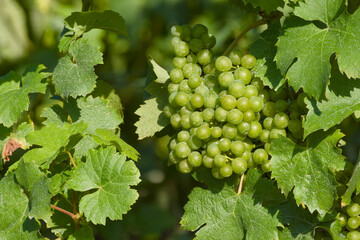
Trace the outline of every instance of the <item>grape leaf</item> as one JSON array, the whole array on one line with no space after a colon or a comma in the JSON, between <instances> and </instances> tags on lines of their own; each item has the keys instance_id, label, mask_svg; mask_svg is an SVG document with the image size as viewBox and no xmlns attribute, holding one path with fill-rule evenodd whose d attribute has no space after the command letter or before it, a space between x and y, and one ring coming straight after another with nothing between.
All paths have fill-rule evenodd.
<instances>
[{"instance_id":1,"label":"grape leaf","mask_svg":"<svg viewBox=\"0 0 360 240\"><path fill-rule=\"evenodd\" d=\"M284 1L282 0L275 0L271 1L267 0L241 0L245 3L243 4L248 4L248 3L252 4L255 8L258 7L259 7L263 10L264 10L268 13L273 12L271 11L276 11L278 7L282 7L284 5Z\"/></svg>"},{"instance_id":2,"label":"grape leaf","mask_svg":"<svg viewBox=\"0 0 360 240\"><path fill-rule=\"evenodd\" d=\"M157 64L155 60L153 60L150 56L148 63L150 67L149 75L147 81L149 82L147 83L154 82L164 84L170 77L167 71Z\"/></svg>"},{"instance_id":3,"label":"grape leaf","mask_svg":"<svg viewBox=\"0 0 360 240\"><path fill-rule=\"evenodd\" d=\"M294 188L293 193L298 204L305 203L311 212L316 210L322 215L331 209L336 195L336 181L333 173L329 170L342 170L344 166L344 158L341 154L341 150L336 147L336 144L343 135L340 131L329 131L327 132L318 132L313 134L308 137L307 142L308 147L304 147L297 145L290 140L284 137L280 137L272 141L271 148L271 156L272 154L271 165L272 177L276 179L278 185L286 195Z\"/></svg>"},{"instance_id":4,"label":"grape leaf","mask_svg":"<svg viewBox=\"0 0 360 240\"><path fill-rule=\"evenodd\" d=\"M318 99L324 98L326 88L330 74L330 56L335 52L339 65L340 71L345 73L350 78L355 78L360 76L360 67L359 52L353 49L360 49L360 34L358 30L360 26L360 9L350 16L346 11L345 1L341 0L332 1L320 0L311 0L304 3L300 2L299 6L295 8L294 14L299 17L307 21L299 20L298 18L288 18L289 20L285 25L285 34L279 37L278 46L278 51L275 59L279 68L289 81L290 85L297 90L302 87L307 94ZM316 24L308 21L317 21Z\"/></svg>"},{"instance_id":5,"label":"grape leaf","mask_svg":"<svg viewBox=\"0 0 360 240\"><path fill-rule=\"evenodd\" d=\"M53 211L50 221L47 222L47 228L51 229L52 234L53 233L61 239L65 239L72 234L76 230L75 227L74 221L69 221L69 219L64 217L64 213L63 213L59 211ZM72 206L65 198L61 198L55 202L54 205L67 211L72 212Z\"/></svg>"},{"instance_id":6,"label":"grape leaf","mask_svg":"<svg viewBox=\"0 0 360 240\"><path fill-rule=\"evenodd\" d=\"M129 210L131 205L135 202L138 197L137 191L129 187L140 183L139 172L133 161L125 161L125 155L116 154L115 147L108 147L97 150L89 150L86 162L76 168L71 177L67 183L68 187L77 191L85 192L92 189L93 192L82 197L80 201L79 209L85 216L87 220L97 224L105 224L107 217L113 220L121 220L123 215Z\"/></svg>"},{"instance_id":7,"label":"grape leaf","mask_svg":"<svg viewBox=\"0 0 360 240\"><path fill-rule=\"evenodd\" d=\"M43 80L48 77L51 73L40 72L46 68L42 65L38 66L33 66L28 68L24 73L21 80L21 85L20 82L20 76L13 72L11 72L4 76L0 78L0 121L4 126L9 127L13 125L21 116L22 112L28 109L29 105L29 99L28 95L31 93L45 93L46 88L46 84Z\"/></svg>"},{"instance_id":8,"label":"grape leaf","mask_svg":"<svg viewBox=\"0 0 360 240\"><path fill-rule=\"evenodd\" d=\"M95 12L91 11L83 12L73 12L70 16L65 19L65 23L67 28L72 30L76 30L77 26L81 26L85 27L84 33L93 29L101 29L109 31L112 31L124 36L127 36L127 30L124 19L116 12L109 10L107 10L103 12Z\"/></svg>"},{"instance_id":9,"label":"grape leaf","mask_svg":"<svg viewBox=\"0 0 360 240\"><path fill-rule=\"evenodd\" d=\"M10 229L3 231L0 230L0 239L21 239L32 240L45 239L40 236L39 232L39 228L40 228L39 224L35 219L31 219L31 221L28 217L24 222L18 223Z\"/></svg>"},{"instance_id":10,"label":"grape leaf","mask_svg":"<svg viewBox=\"0 0 360 240\"><path fill-rule=\"evenodd\" d=\"M307 107L309 110L304 123L304 137L311 133L320 129L326 130L339 123L355 111L360 109L360 81L354 81L353 79L349 79L344 75L339 72L338 68L333 66L332 70L330 83L327 90L327 100L320 102L318 102L312 99L306 101Z\"/></svg>"},{"instance_id":11,"label":"grape leaf","mask_svg":"<svg viewBox=\"0 0 360 240\"><path fill-rule=\"evenodd\" d=\"M356 188L356 193L357 195L360 191L360 153L359 151L358 159L355 167L352 174L351 178L348 183L347 186L348 186L346 191L341 198L341 205L344 206L345 206L351 203L352 201L351 197Z\"/></svg>"},{"instance_id":12,"label":"grape leaf","mask_svg":"<svg viewBox=\"0 0 360 240\"><path fill-rule=\"evenodd\" d=\"M90 226L86 225L69 236L68 240L94 240L94 237L93 232Z\"/></svg>"},{"instance_id":13,"label":"grape leaf","mask_svg":"<svg viewBox=\"0 0 360 240\"><path fill-rule=\"evenodd\" d=\"M60 126L65 124L67 121L67 114L66 114L61 106L57 104L54 105L49 107L44 108L42 112L41 117L47 118L46 119L46 120L41 123L45 125L55 124L60 125Z\"/></svg>"},{"instance_id":14,"label":"grape leaf","mask_svg":"<svg viewBox=\"0 0 360 240\"><path fill-rule=\"evenodd\" d=\"M284 84L285 80L281 74L280 70L277 68L274 58L276 53L276 49L275 45L280 29L280 23L273 23L275 24L269 25L268 29L261 34L261 38L255 41L250 47L250 53L256 57L256 64L252 70L255 76L260 78L265 84L271 88L276 90Z\"/></svg>"},{"instance_id":15,"label":"grape leaf","mask_svg":"<svg viewBox=\"0 0 360 240\"><path fill-rule=\"evenodd\" d=\"M59 59L58 63L54 70L53 77L53 81L55 88L56 92L63 97L67 98L69 96L75 97L80 96L84 96L92 92L95 87L97 77L94 71L94 66L103 63L102 58L102 54L97 46L96 46L91 42L87 39L81 38L76 41L72 44L70 46L68 54Z\"/></svg>"},{"instance_id":16,"label":"grape leaf","mask_svg":"<svg viewBox=\"0 0 360 240\"><path fill-rule=\"evenodd\" d=\"M224 186L210 184L208 189L203 189L198 187L194 188L189 196L189 202L184 206L185 213L180 222L183 228L187 230L196 231L196 239L229 239L246 239L258 239L260 235L264 239L278 239L276 228L281 225L276 216L272 216L263 206L255 203L251 193L246 193L246 184L244 192L239 195L234 191L233 186L223 182ZM247 180L250 177L258 178L257 174L247 176ZM211 179L208 183L212 183Z\"/></svg>"}]
</instances>

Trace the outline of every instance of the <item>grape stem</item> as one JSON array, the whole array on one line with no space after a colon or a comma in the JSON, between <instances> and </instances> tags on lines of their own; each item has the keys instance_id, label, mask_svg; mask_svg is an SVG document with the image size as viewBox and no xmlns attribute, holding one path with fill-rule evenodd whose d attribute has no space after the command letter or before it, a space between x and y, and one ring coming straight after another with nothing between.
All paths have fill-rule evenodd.
<instances>
[{"instance_id":1,"label":"grape stem","mask_svg":"<svg viewBox=\"0 0 360 240\"><path fill-rule=\"evenodd\" d=\"M67 152L69 156L71 162L75 168L77 167L72 156L70 152Z\"/></svg>"},{"instance_id":2,"label":"grape stem","mask_svg":"<svg viewBox=\"0 0 360 240\"><path fill-rule=\"evenodd\" d=\"M68 211L54 205L51 205L51 209L52 208L61 212L69 216L73 219L78 218L78 216Z\"/></svg>"},{"instance_id":3,"label":"grape stem","mask_svg":"<svg viewBox=\"0 0 360 240\"><path fill-rule=\"evenodd\" d=\"M237 194L240 195L242 191L244 180L245 176L244 172L241 177L239 186Z\"/></svg>"},{"instance_id":4,"label":"grape stem","mask_svg":"<svg viewBox=\"0 0 360 240\"><path fill-rule=\"evenodd\" d=\"M223 54L223 56L225 56L229 54L236 45L239 40L249 31L252 29L264 24L265 24L270 20L267 18L263 18L259 20L254 22L251 24L240 33L233 41L225 51Z\"/></svg>"}]
</instances>

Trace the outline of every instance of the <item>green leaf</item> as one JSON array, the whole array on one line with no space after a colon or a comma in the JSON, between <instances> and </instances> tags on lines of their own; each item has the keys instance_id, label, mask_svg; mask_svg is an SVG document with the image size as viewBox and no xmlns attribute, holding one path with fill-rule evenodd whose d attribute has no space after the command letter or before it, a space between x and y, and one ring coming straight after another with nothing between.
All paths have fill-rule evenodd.
<instances>
[{"instance_id":1,"label":"green leaf","mask_svg":"<svg viewBox=\"0 0 360 240\"><path fill-rule=\"evenodd\" d=\"M66 114L61 106L57 104L54 105L49 107L44 108L40 116L46 118L46 120L41 123L45 125L55 124L60 125L64 125L67 121L67 114Z\"/></svg>"},{"instance_id":2,"label":"green leaf","mask_svg":"<svg viewBox=\"0 0 360 240\"><path fill-rule=\"evenodd\" d=\"M360 153L359 151L358 159L355 167L352 174L351 178L348 183L347 186L348 186L346 191L341 198L342 200L341 199L342 206L345 206L351 203L352 201L351 197L356 188L356 193L357 195L360 190Z\"/></svg>"},{"instance_id":3,"label":"green leaf","mask_svg":"<svg viewBox=\"0 0 360 240\"><path fill-rule=\"evenodd\" d=\"M280 29L280 23L274 23L276 24L269 25L268 29L261 34L261 38L254 42L250 47L250 54L254 55L257 59L256 64L252 70L255 76L260 78L264 83L271 88L276 90L284 84L285 80L281 74L275 63L274 59L276 52L276 46L275 46Z\"/></svg>"},{"instance_id":4,"label":"green leaf","mask_svg":"<svg viewBox=\"0 0 360 240\"><path fill-rule=\"evenodd\" d=\"M241 0L245 3L243 4L248 4L248 3L252 4L255 8L258 7L260 7L260 9L264 10L268 13L273 12L271 11L276 11L278 7L282 7L284 5L284 1L282 0L275 0L271 1L267 0Z\"/></svg>"},{"instance_id":5,"label":"green leaf","mask_svg":"<svg viewBox=\"0 0 360 240\"><path fill-rule=\"evenodd\" d=\"M79 159L80 159L86 155L90 149L94 149L99 145L90 135L86 135L76 144L74 148L74 152L73 157Z\"/></svg>"},{"instance_id":6,"label":"green leaf","mask_svg":"<svg viewBox=\"0 0 360 240\"><path fill-rule=\"evenodd\" d=\"M159 65L150 57L149 58L148 62L150 69L148 78L148 82L149 81L158 83L163 84L169 79L170 79L168 72Z\"/></svg>"},{"instance_id":7,"label":"green leaf","mask_svg":"<svg viewBox=\"0 0 360 240\"><path fill-rule=\"evenodd\" d=\"M335 52L340 70L350 78L360 77L360 63L359 52L355 50L360 48L360 34L358 30L360 26L360 9L351 15L346 12L345 1L341 0L332 1L320 0L309 0L304 3L301 2L295 9L294 14L299 17L309 21L318 21L316 25L314 23L301 20L297 18L289 18L290 20L285 23L285 31L284 35L279 37L278 46L278 52L275 59L279 68L289 81L291 86L298 90L302 87L307 94L318 99L324 98L326 88L330 74L330 57Z\"/></svg>"},{"instance_id":8,"label":"green leaf","mask_svg":"<svg viewBox=\"0 0 360 240\"><path fill-rule=\"evenodd\" d=\"M40 228L39 224L35 219L31 219L31 221L28 217L24 222L20 223L18 223L10 229L4 231L0 231L0 239L11 239L9 240L15 239L19 239L24 240L22 239L31 240L45 239L40 236L39 232L39 228Z\"/></svg>"},{"instance_id":9,"label":"green leaf","mask_svg":"<svg viewBox=\"0 0 360 240\"><path fill-rule=\"evenodd\" d=\"M240 239L259 239L259 235L263 239L278 239L276 228L281 225L277 218L269 213L265 207L255 203L250 193L246 193L246 184L245 191L239 195L234 191L233 187L226 184L221 188L217 185L210 184L209 189L194 188L189 197L189 202L184 206L185 213L180 222L183 228L187 230L196 231L196 239L216 240L219 239L235 240ZM257 177L255 173L254 177Z\"/></svg>"},{"instance_id":10,"label":"green leaf","mask_svg":"<svg viewBox=\"0 0 360 240\"><path fill-rule=\"evenodd\" d=\"M102 12L95 12L91 11L83 12L73 12L70 16L65 19L66 27L72 30L76 30L79 25L85 27L84 33L93 29L101 29L109 31L112 31L124 36L127 36L127 30L124 19L116 12L109 10Z\"/></svg>"},{"instance_id":11,"label":"green leaf","mask_svg":"<svg viewBox=\"0 0 360 240\"><path fill-rule=\"evenodd\" d=\"M11 72L4 76L0 78L0 121L4 126L9 127L18 121L21 116L22 112L28 109L29 105L29 99L28 95L31 93L45 93L46 87L46 83L42 80L46 78L51 74L42 72L40 72L46 68L42 65L39 66L28 68L22 77L21 84L22 85L20 88L20 76L13 72Z\"/></svg>"},{"instance_id":12,"label":"green leaf","mask_svg":"<svg viewBox=\"0 0 360 240\"><path fill-rule=\"evenodd\" d=\"M129 187L140 183L139 172L133 161L125 161L125 155L118 155L114 147L109 147L96 150L90 150L85 163L77 167L67 183L68 187L77 191L86 192L92 189L92 193L86 195L81 198L79 208L80 212L84 214L87 220L97 224L105 224L107 217L113 220L121 220L123 215L129 210L131 205L135 202L138 197L137 191Z\"/></svg>"},{"instance_id":13,"label":"green leaf","mask_svg":"<svg viewBox=\"0 0 360 240\"><path fill-rule=\"evenodd\" d=\"M344 158L341 154L341 150L336 147L336 143L344 136L340 131L330 131L326 132L318 132L309 136L306 143L308 147L304 147L297 145L290 140L284 137L280 137L272 141L271 148L271 153L272 157L271 162L272 177L276 179L278 185L286 195L293 189L294 194L297 204L305 203L311 212L316 210L323 215L331 209L336 195L336 181L333 174L330 170L342 170L344 166Z\"/></svg>"},{"instance_id":14,"label":"green leaf","mask_svg":"<svg viewBox=\"0 0 360 240\"><path fill-rule=\"evenodd\" d=\"M86 225L75 232L69 236L68 240L94 240L94 237L93 232L90 226Z\"/></svg>"},{"instance_id":15,"label":"green leaf","mask_svg":"<svg viewBox=\"0 0 360 240\"><path fill-rule=\"evenodd\" d=\"M323 100L322 102L318 102L312 99L306 101L309 110L304 123L304 135L306 136L311 133L320 129L327 130L333 126L341 122L355 111L360 109L360 81L358 80L349 79L344 75L339 72L337 66L333 66L332 70L330 83L327 90L327 100Z\"/></svg>"},{"instance_id":16,"label":"green leaf","mask_svg":"<svg viewBox=\"0 0 360 240\"><path fill-rule=\"evenodd\" d=\"M53 81L55 88L56 92L63 97L67 98L69 96L75 97L80 96L84 96L92 92L95 87L97 77L94 71L94 66L98 64L102 64L102 54L97 46L96 46L87 39L81 38L76 41L72 44L70 46L68 54L63 57L59 59L59 61L54 70Z\"/></svg>"}]
</instances>

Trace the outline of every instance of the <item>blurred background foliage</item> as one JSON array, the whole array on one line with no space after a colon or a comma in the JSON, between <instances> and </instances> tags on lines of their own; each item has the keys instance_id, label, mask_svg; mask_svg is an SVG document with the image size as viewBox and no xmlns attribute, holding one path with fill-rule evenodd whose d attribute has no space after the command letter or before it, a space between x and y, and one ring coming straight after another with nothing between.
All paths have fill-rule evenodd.
<instances>
[{"instance_id":1,"label":"blurred background foliage","mask_svg":"<svg viewBox=\"0 0 360 240\"><path fill-rule=\"evenodd\" d=\"M170 27L174 25L201 23L209 27L209 32L215 35L217 39L215 54L220 55L237 35L248 25L259 17L258 10L242 4L240 0L94 0L94 10L101 11L108 9L119 12L125 19L129 34L127 38L99 30L94 30L85 35L98 44L104 54L104 65L96 66L96 71L99 78L111 84L121 97L125 118L121 134L122 138L132 145L139 151L141 158L137 164L141 172L142 181L138 188L140 198L123 220L114 222L108 220L106 226L93 226L97 239L142 239L146 240L159 239L192 239L194 235L180 230L179 222L189 193L196 183L190 176L179 174L173 166L167 168L167 148L168 138L150 138L138 142L134 124L139 119L134 113L143 101L147 70L147 59L149 55L167 70L171 69L172 51L170 44ZM75 11L81 11L82 6L80 0L1 0L0 15L0 76L11 70L22 71L26 65L44 63L51 72L59 59L57 47L60 34L64 28L63 19ZM248 33L238 44L237 48L246 53L249 46L265 28L261 27ZM36 113L33 117L39 124L41 121L40 114L43 107L52 103L43 101L41 95L32 96L31 107ZM348 131L354 133L358 128L351 127ZM350 122L344 126L359 126ZM355 155L358 152L350 149Z\"/></svg>"}]
</instances>

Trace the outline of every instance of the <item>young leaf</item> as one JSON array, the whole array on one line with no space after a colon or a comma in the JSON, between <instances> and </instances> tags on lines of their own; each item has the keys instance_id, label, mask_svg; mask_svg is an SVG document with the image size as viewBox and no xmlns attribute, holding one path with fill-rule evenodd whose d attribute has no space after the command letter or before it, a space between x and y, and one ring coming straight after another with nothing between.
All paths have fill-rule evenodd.
<instances>
[{"instance_id":1,"label":"young leaf","mask_svg":"<svg viewBox=\"0 0 360 240\"><path fill-rule=\"evenodd\" d=\"M295 8L294 14L299 17L305 19L306 21L300 20L297 18L289 18L290 20L284 24L285 35L279 37L277 54L275 58L277 65L289 81L292 87L298 90L302 87L307 94L318 99L323 99L330 74L330 56L335 52L339 65L340 71L345 73L349 78L355 78L360 76L360 63L359 52L355 50L360 48L360 34L358 30L360 26L360 9L351 15L346 12L345 1L341 0L332 1L320 0L309 0L304 3L300 2L299 6ZM307 21L312 21L318 21L316 25Z\"/></svg>"},{"instance_id":2,"label":"young leaf","mask_svg":"<svg viewBox=\"0 0 360 240\"><path fill-rule=\"evenodd\" d=\"M69 188L78 191L84 192L90 190L94 191L86 195L81 198L79 208L80 212L84 214L87 220L97 224L105 224L107 217L113 220L121 220L123 215L129 210L131 205L135 202L138 197L136 190L130 188L130 186L137 185L140 181L139 176L141 176L133 161L125 161L125 155L116 154L116 150L113 146L89 151L86 162L76 168L67 184Z\"/></svg>"},{"instance_id":3,"label":"young leaf","mask_svg":"<svg viewBox=\"0 0 360 240\"><path fill-rule=\"evenodd\" d=\"M271 162L272 177L276 179L278 185L286 195L294 188L293 193L298 204L305 203L311 212L316 210L323 215L331 209L336 195L336 181L333 173L329 170L342 170L344 166L344 158L341 154L341 150L336 147L336 143L344 136L340 131L330 131L325 133L321 132L315 133L309 136L307 140L307 147L302 147L297 145L290 140L284 137L280 137L272 141L271 148L271 153L272 157Z\"/></svg>"},{"instance_id":4,"label":"young leaf","mask_svg":"<svg viewBox=\"0 0 360 240\"><path fill-rule=\"evenodd\" d=\"M84 96L92 92L95 87L95 84L97 76L94 72L94 66L103 63L102 54L97 46L96 46L87 39L81 38L76 41L72 44L70 46L68 54L63 57L59 59L59 61L54 70L53 77L53 81L55 88L56 92L63 97L67 98L68 96L75 97L80 96Z\"/></svg>"},{"instance_id":5,"label":"young leaf","mask_svg":"<svg viewBox=\"0 0 360 240\"><path fill-rule=\"evenodd\" d=\"M272 12L277 10L278 7L282 7L284 5L284 1L282 0L276 0L272 1L264 0L241 0L245 3L243 4L248 4L248 3L252 4L255 8L258 7L263 10L267 12L268 13Z\"/></svg>"}]
</instances>

